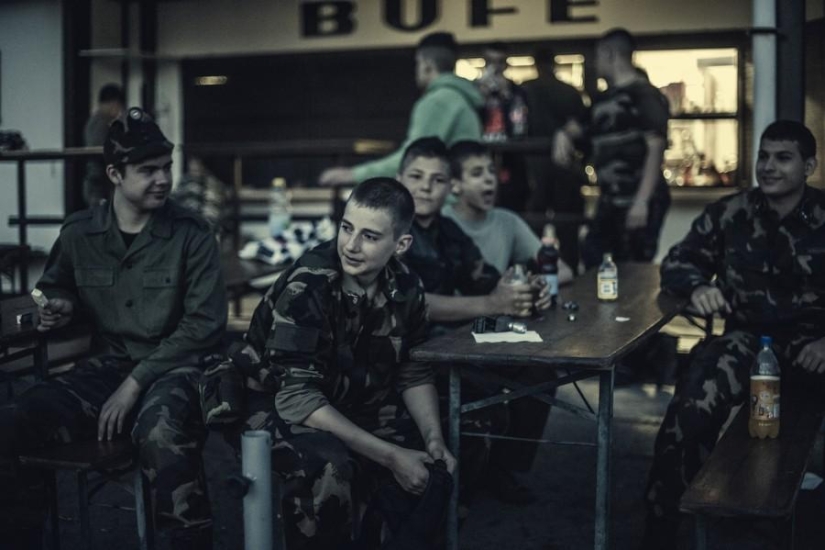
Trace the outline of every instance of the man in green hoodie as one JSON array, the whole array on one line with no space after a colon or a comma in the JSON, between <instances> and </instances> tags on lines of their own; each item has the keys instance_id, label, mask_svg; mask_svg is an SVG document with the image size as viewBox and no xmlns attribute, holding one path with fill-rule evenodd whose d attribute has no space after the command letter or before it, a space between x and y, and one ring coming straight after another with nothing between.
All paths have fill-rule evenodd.
<instances>
[{"instance_id":1,"label":"man in green hoodie","mask_svg":"<svg viewBox=\"0 0 825 550\"><path fill-rule=\"evenodd\" d=\"M464 140L480 141L482 132L479 111L483 104L483 97L471 82L455 75L454 71L457 55L457 45L451 33L437 32L423 36L416 49L416 84L424 92L413 108L405 141L396 151L382 158L360 164L354 167L332 167L323 172L318 180L323 185L338 185L360 182L373 177L393 177L398 173L402 156L408 145L420 137L436 136L448 145Z\"/></svg>"}]
</instances>

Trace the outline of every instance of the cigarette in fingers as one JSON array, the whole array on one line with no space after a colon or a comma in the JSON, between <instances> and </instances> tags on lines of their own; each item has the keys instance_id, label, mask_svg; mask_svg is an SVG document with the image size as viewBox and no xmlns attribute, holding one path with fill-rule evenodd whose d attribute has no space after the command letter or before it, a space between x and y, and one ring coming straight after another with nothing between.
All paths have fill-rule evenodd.
<instances>
[{"instance_id":1,"label":"cigarette in fingers","mask_svg":"<svg viewBox=\"0 0 825 550\"><path fill-rule=\"evenodd\" d=\"M44 309L48 307L49 301L43 292L39 289L35 288L31 293L32 298L36 305Z\"/></svg>"}]
</instances>

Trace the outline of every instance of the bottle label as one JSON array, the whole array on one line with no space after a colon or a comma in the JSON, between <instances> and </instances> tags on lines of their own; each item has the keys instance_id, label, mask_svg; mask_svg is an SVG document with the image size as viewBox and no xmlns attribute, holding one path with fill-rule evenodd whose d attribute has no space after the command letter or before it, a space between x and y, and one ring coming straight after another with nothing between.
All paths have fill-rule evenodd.
<instances>
[{"instance_id":1,"label":"bottle label","mask_svg":"<svg viewBox=\"0 0 825 550\"><path fill-rule=\"evenodd\" d=\"M750 404L750 414L752 419L760 421L778 420L780 416L780 378L776 376L762 375L755 375L750 378L751 397Z\"/></svg>"},{"instance_id":2,"label":"bottle label","mask_svg":"<svg viewBox=\"0 0 825 550\"><path fill-rule=\"evenodd\" d=\"M601 300L614 300L618 298L618 281L616 277L610 277L598 276L597 293L597 297Z\"/></svg>"},{"instance_id":3,"label":"bottle label","mask_svg":"<svg viewBox=\"0 0 825 550\"><path fill-rule=\"evenodd\" d=\"M557 296L558 294L559 282L557 274L545 274L544 277L548 288L548 292L550 296Z\"/></svg>"}]
</instances>

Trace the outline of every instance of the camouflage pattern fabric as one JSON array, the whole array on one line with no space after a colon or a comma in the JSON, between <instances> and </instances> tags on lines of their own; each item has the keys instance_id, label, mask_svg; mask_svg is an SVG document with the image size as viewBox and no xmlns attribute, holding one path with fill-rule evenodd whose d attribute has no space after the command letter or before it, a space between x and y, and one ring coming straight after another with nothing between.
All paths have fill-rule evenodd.
<instances>
[{"instance_id":1,"label":"camouflage pattern fabric","mask_svg":"<svg viewBox=\"0 0 825 550\"><path fill-rule=\"evenodd\" d=\"M657 437L646 498L652 517L671 517L677 513L679 498L713 447L732 406L742 403L749 390L749 370L758 351L760 334L772 336L783 373L783 382L803 380L801 387L825 388L825 376L808 374L792 363L804 345L825 335L825 193L808 187L798 207L781 220L769 209L760 190L751 190L728 197L710 205L694 223L686 238L671 250L662 265L662 289L686 298L699 286L713 283L721 289L734 311L726 320L726 334L699 345L689 368L678 377L675 393Z\"/></svg>"},{"instance_id":2,"label":"camouflage pattern fabric","mask_svg":"<svg viewBox=\"0 0 825 550\"><path fill-rule=\"evenodd\" d=\"M221 236L231 231L230 209L229 204L232 189L210 174L197 175L187 174L176 184L171 196L178 204L201 215L209 224L215 234Z\"/></svg>"},{"instance_id":3,"label":"camouflage pattern fabric","mask_svg":"<svg viewBox=\"0 0 825 550\"><path fill-rule=\"evenodd\" d=\"M646 80L636 80L628 85L612 87L595 98L591 109L589 132L592 144L590 160L595 169L601 194L594 219L583 245L582 256L586 268L598 266L605 252L611 252L618 261L651 261L656 255L660 230L670 203L670 194L664 176L660 175L656 188L649 201L649 211L647 227L628 232L625 226L626 215L640 186L647 152L646 134L655 134L667 140L668 106L666 98Z\"/></svg>"},{"instance_id":4,"label":"camouflage pattern fabric","mask_svg":"<svg viewBox=\"0 0 825 550\"><path fill-rule=\"evenodd\" d=\"M283 502L287 543L290 550L305 548L336 548L351 536L354 491L358 503L367 500L377 481L392 475L390 471L349 451L342 442L330 434L303 426L302 421L319 407L330 404L357 425L383 439L408 448L423 449L423 442L400 397L404 390L417 385L433 383L434 377L429 364L409 362L408 350L425 339L427 330L424 296L419 279L393 258L379 277L380 286L372 302L344 289L335 242L328 242L308 251L273 285L255 311L246 339L247 345L241 352L232 354L232 363L262 391L246 390L247 418L243 429L266 429L273 434L273 467L284 482ZM490 430L490 425L476 419L472 426L474 431ZM475 459L487 459L482 441L481 448L472 455ZM234 444L239 445L239 433L235 433Z\"/></svg>"},{"instance_id":5,"label":"camouflage pattern fabric","mask_svg":"<svg viewBox=\"0 0 825 550\"><path fill-rule=\"evenodd\" d=\"M198 406L197 385L202 373L200 367L182 367L167 372L155 381L144 393L131 414L131 437L137 449L141 469L149 484L155 509L155 520L158 528L208 528L211 524L211 513L206 491L201 455L206 435ZM12 406L0 409L0 451L4 459L11 460L22 452L56 444L97 438L97 422L101 407L112 393L130 373L135 364L110 357L98 357L83 361L66 374L38 383L16 399ZM0 517L14 519L22 516L26 521L40 516L43 510L21 510L19 504L11 507L11 502L5 501ZM35 471L28 471L24 476L13 478L19 481L8 494L26 494L32 485L37 486L38 477Z\"/></svg>"},{"instance_id":6,"label":"camouflage pattern fabric","mask_svg":"<svg viewBox=\"0 0 825 550\"><path fill-rule=\"evenodd\" d=\"M596 267L601 263L604 253L612 252L614 261L622 262L626 261L651 262L657 254L659 237L671 200L669 191L665 185L659 185L648 202L648 218L646 226L630 230L626 229L626 221L629 205L615 205L608 197L600 198L597 205L597 211L590 225L582 246L582 260L586 269Z\"/></svg>"},{"instance_id":7,"label":"camouflage pattern fabric","mask_svg":"<svg viewBox=\"0 0 825 550\"><path fill-rule=\"evenodd\" d=\"M493 267L485 263L481 253L473 241L449 218L439 215L429 228L423 228L415 221L412 226L413 243L403 258L404 263L421 278L425 292L442 295L453 295L457 291L464 295L486 295L494 290L501 274Z\"/></svg>"},{"instance_id":8,"label":"camouflage pattern fabric","mask_svg":"<svg viewBox=\"0 0 825 550\"><path fill-rule=\"evenodd\" d=\"M267 430L273 436L272 459L273 470L280 477L282 484L282 502L286 543L289 550L310 549L337 549L352 537L353 499L360 503L368 502L379 484L393 479L390 471L363 457L350 452L341 441L330 433L286 422L276 413L270 393L249 391L247 395L247 411L249 416L230 442L238 448L241 433L246 430ZM387 395L386 401L368 414L347 417L360 427L381 438L403 447L423 450L423 443L415 425L396 392Z\"/></svg>"},{"instance_id":9,"label":"camouflage pattern fabric","mask_svg":"<svg viewBox=\"0 0 825 550\"><path fill-rule=\"evenodd\" d=\"M167 139L149 114L139 107L131 107L111 123L104 144L104 163L113 165L126 164L135 164L148 159L171 153L174 147L172 143Z\"/></svg>"},{"instance_id":10,"label":"camouflage pattern fabric","mask_svg":"<svg viewBox=\"0 0 825 550\"><path fill-rule=\"evenodd\" d=\"M732 195L708 206L700 217L696 219L684 240L672 249L662 263L662 289L687 298L697 286L710 284L716 276L714 284L720 288L733 309L733 314L726 319L727 326L776 337L780 334L818 336L825 334L825 226L825 192L806 186L801 203L781 221L769 207L762 192L756 189Z\"/></svg>"}]
</instances>

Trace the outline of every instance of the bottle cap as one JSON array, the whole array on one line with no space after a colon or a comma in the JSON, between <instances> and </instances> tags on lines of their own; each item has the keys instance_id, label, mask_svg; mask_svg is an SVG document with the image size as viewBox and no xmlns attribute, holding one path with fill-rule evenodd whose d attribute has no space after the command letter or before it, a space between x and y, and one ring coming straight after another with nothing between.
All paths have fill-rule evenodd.
<instances>
[{"instance_id":1,"label":"bottle cap","mask_svg":"<svg viewBox=\"0 0 825 550\"><path fill-rule=\"evenodd\" d=\"M772 344L772 337L763 335L760 339L760 345L763 347L770 347Z\"/></svg>"}]
</instances>

